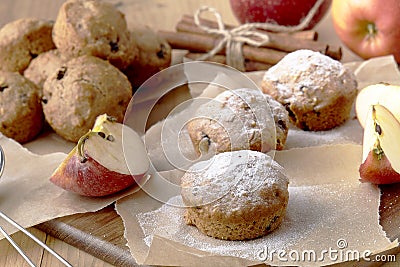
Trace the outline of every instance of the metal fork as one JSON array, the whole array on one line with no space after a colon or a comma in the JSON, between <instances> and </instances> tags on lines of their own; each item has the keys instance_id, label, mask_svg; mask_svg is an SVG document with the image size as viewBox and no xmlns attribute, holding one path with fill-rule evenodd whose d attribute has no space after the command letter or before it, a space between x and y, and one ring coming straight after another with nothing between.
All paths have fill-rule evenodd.
<instances>
[{"instance_id":1,"label":"metal fork","mask_svg":"<svg viewBox=\"0 0 400 267\"><path fill-rule=\"evenodd\" d=\"M5 214L0 210L0 217L12 225L25 234L56 258L66 266L71 267L73 266L53 250L24 228ZM26 261L30 266L35 267L34 263L30 259L25 253L11 237L0 225L0 232ZM5 162L5 156L4 151L0 145L0 178L4 172Z\"/></svg>"}]
</instances>

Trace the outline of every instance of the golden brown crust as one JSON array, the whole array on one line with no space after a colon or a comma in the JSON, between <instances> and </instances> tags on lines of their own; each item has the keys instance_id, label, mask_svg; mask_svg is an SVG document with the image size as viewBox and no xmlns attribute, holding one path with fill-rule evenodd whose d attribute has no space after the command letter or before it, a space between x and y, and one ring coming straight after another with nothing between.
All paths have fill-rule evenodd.
<instances>
[{"instance_id":1,"label":"golden brown crust","mask_svg":"<svg viewBox=\"0 0 400 267\"><path fill-rule=\"evenodd\" d=\"M124 69L133 62L138 55L138 50L136 46L132 45L131 37L126 22L124 14L116 9L111 3L101 1L87 0L68 0L60 8L58 15L54 24L53 37L54 42L61 53L70 58L85 55L91 55L105 59L120 69Z\"/></svg>"},{"instance_id":2,"label":"golden brown crust","mask_svg":"<svg viewBox=\"0 0 400 267\"><path fill-rule=\"evenodd\" d=\"M196 226L200 231L209 236L225 240L248 240L267 235L269 233L275 230L281 224L285 214L285 209L281 208L277 210L272 210L266 214L258 214L255 216L248 214L244 215L249 218L253 218L253 220L248 222L238 222L236 223L232 222L224 223L209 219L209 216L214 216L214 214L206 214L200 209L188 208L184 216L185 222L186 224ZM259 212L261 209L256 208L253 212Z\"/></svg>"},{"instance_id":3,"label":"golden brown crust","mask_svg":"<svg viewBox=\"0 0 400 267\"><path fill-rule=\"evenodd\" d=\"M186 206L185 223L196 226L201 232L216 238L230 240L243 240L256 238L267 234L280 225L285 214L288 201L288 180L282 168L268 156L260 152L246 150L227 152L216 155L210 160L193 165L182 178L182 198Z\"/></svg>"},{"instance_id":4,"label":"golden brown crust","mask_svg":"<svg viewBox=\"0 0 400 267\"><path fill-rule=\"evenodd\" d=\"M33 83L21 75L15 72L0 71L0 131L7 137L12 138L21 143L24 143L29 141L36 137L40 132L43 126L44 120L42 108L40 101L40 89Z\"/></svg>"},{"instance_id":5,"label":"golden brown crust","mask_svg":"<svg viewBox=\"0 0 400 267\"><path fill-rule=\"evenodd\" d=\"M31 60L40 54L51 49L56 48L52 40L52 31L53 23L46 20L31 18L23 18L11 22L5 25L0 31L0 70L9 71L15 71L21 73L27 68Z\"/></svg>"},{"instance_id":6,"label":"golden brown crust","mask_svg":"<svg viewBox=\"0 0 400 267\"><path fill-rule=\"evenodd\" d=\"M126 76L116 68L108 62L99 58L90 56L83 56L71 60L50 75L44 84L43 91L43 108L46 120L50 125L59 135L68 140L75 142L90 129L91 129L97 116L105 113L116 118L121 123L132 95L132 88Z\"/></svg>"},{"instance_id":7,"label":"golden brown crust","mask_svg":"<svg viewBox=\"0 0 400 267\"><path fill-rule=\"evenodd\" d=\"M354 98L345 96L339 96L335 101L328 105L318 110L306 111L294 103L288 107L294 115L292 117L292 121L294 125L304 130L321 131L331 129L338 126L342 124L349 119L352 106Z\"/></svg>"},{"instance_id":8,"label":"golden brown crust","mask_svg":"<svg viewBox=\"0 0 400 267\"><path fill-rule=\"evenodd\" d=\"M346 121L349 117L351 108L357 93L357 82L353 73L346 68L339 62L317 52L306 50L300 50L291 53L273 67L266 71L261 86L263 92L270 95L286 107L288 111L293 124L302 129L315 131L328 130L340 125Z\"/></svg>"}]
</instances>

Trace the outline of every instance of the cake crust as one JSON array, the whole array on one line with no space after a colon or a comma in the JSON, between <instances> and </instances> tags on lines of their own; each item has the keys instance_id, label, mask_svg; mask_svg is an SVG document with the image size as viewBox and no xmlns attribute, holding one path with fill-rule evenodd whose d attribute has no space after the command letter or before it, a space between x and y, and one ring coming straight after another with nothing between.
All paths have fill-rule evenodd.
<instances>
[{"instance_id":1,"label":"cake crust","mask_svg":"<svg viewBox=\"0 0 400 267\"><path fill-rule=\"evenodd\" d=\"M181 193L184 203L187 207L185 218L187 224L196 226L199 230L207 235L220 239L229 240L244 240L256 238L267 234L277 228L283 220L285 214L289 196L288 189L288 179L282 167L267 155L257 151L242 150L238 151L220 153L207 161L200 162L192 166L182 178L182 189Z\"/></svg>"}]
</instances>

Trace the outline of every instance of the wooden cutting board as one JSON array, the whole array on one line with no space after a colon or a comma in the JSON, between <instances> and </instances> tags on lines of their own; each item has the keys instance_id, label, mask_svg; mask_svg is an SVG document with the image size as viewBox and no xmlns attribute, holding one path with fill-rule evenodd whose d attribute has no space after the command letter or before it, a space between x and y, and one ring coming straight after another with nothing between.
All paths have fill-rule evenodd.
<instances>
[{"instance_id":1,"label":"wooden cutting board","mask_svg":"<svg viewBox=\"0 0 400 267\"><path fill-rule=\"evenodd\" d=\"M117 266L138 266L128 250L124 236L124 228L122 220L114 209L114 205L111 205L101 210L93 213L77 214L52 220L41 224L35 227L69 244L87 252L105 261ZM400 237L400 183L393 185L389 185L381 186L382 192L380 210L380 223L390 239L393 240ZM390 251L391 254L400 252L398 248L396 251ZM380 266L375 262L373 266Z\"/></svg>"}]
</instances>

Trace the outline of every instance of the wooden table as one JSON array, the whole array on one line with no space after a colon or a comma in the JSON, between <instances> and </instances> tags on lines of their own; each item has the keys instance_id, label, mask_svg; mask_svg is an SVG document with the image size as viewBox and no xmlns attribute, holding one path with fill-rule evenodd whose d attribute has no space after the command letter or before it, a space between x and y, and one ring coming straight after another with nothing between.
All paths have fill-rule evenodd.
<instances>
[{"instance_id":1,"label":"wooden table","mask_svg":"<svg viewBox=\"0 0 400 267\"><path fill-rule=\"evenodd\" d=\"M228 0L221 1L203 0L167 0L163 1L159 0L109 0L115 4L125 13L129 25L133 25L139 21L150 26L154 29L161 30L173 30L178 19L184 14L192 14L202 5L207 5L212 6L218 9L222 15L225 23L236 24L236 20L231 13ZM15 19L25 17L37 17L42 18L55 19L58 10L63 1L59 0L0 0L0 26ZM114 266L58 239L36 228L30 228L29 231L55 250L65 258L74 266ZM59 262L31 240L21 233L13 234L13 239L17 242L32 260L39 266L61 266ZM0 242L0 266L28 266L25 262L5 239ZM341 44L334 33L330 16L328 15L316 28L319 33L319 39L334 44ZM346 49L344 49L344 54L343 61L350 61L358 58ZM399 266L395 263L387 263L384 267ZM107 220L108 215L104 215L101 220ZM400 260L400 254L396 257Z\"/></svg>"}]
</instances>

